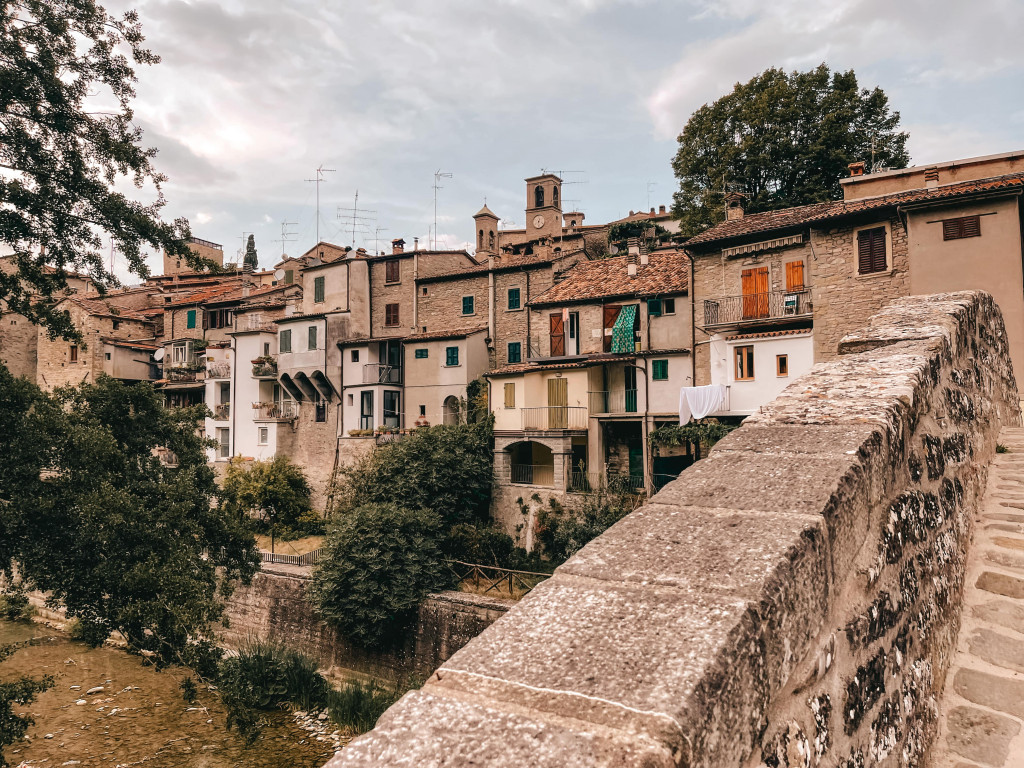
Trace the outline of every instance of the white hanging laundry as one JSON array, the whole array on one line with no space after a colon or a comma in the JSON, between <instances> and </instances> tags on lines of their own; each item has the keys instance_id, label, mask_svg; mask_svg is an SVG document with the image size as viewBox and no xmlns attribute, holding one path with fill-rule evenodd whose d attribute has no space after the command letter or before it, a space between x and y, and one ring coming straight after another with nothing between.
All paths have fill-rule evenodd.
<instances>
[{"instance_id":1,"label":"white hanging laundry","mask_svg":"<svg viewBox=\"0 0 1024 768\"><path fill-rule=\"evenodd\" d=\"M685 425L692 420L698 420L719 409L726 399L726 387L722 385L707 385L698 387L683 387L680 391L679 411L680 425Z\"/></svg>"}]
</instances>

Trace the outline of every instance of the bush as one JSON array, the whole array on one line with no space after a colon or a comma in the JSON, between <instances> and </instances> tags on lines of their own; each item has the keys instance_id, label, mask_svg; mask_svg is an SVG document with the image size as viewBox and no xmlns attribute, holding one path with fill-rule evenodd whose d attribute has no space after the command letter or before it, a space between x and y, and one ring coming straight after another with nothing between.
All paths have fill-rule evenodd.
<instances>
[{"instance_id":1,"label":"bush","mask_svg":"<svg viewBox=\"0 0 1024 768\"><path fill-rule=\"evenodd\" d=\"M426 595L449 585L440 545L442 539L441 520L430 510L404 508L393 504L376 504L361 506L339 517L329 531L324 544L324 557L314 571L309 596L323 618L336 627L349 639L362 646L373 647L387 645L396 639L416 615L416 610Z\"/></svg>"},{"instance_id":2,"label":"bush","mask_svg":"<svg viewBox=\"0 0 1024 768\"><path fill-rule=\"evenodd\" d=\"M28 599L27 595L21 590L14 589L8 592L0 594L0 618L12 621L27 621L31 619L34 613L34 609Z\"/></svg>"},{"instance_id":3,"label":"bush","mask_svg":"<svg viewBox=\"0 0 1024 768\"><path fill-rule=\"evenodd\" d=\"M358 734L372 729L382 714L402 696L401 691L383 687L374 681L367 683L354 681L345 684L340 689L328 691L327 703L329 718L336 724L347 728Z\"/></svg>"},{"instance_id":4,"label":"bush","mask_svg":"<svg viewBox=\"0 0 1024 768\"><path fill-rule=\"evenodd\" d=\"M553 498L549 499L548 507L541 509L537 516L536 534L550 560L556 565L562 563L599 535L639 506L640 496L630 493L613 493L603 490L580 495L579 500L573 506L565 507Z\"/></svg>"},{"instance_id":5,"label":"bush","mask_svg":"<svg viewBox=\"0 0 1024 768\"><path fill-rule=\"evenodd\" d=\"M352 466L343 470L339 494L339 513L369 504L391 504L410 509L434 509L443 517L446 523L471 522L487 519L491 495L493 469L492 422L488 419L480 423L465 425L442 425L416 430L399 442L380 446Z\"/></svg>"},{"instance_id":6,"label":"bush","mask_svg":"<svg viewBox=\"0 0 1024 768\"><path fill-rule=\"evenodd\" d=\"M322 532L322 519L312 511L310 487L301 469L283 456L276 456L273 460L252 462L248 467L238 458L231 460L220 491L221 509L227 513L246 515L256 519L256 528L261 532L269 532L272 527L295 538Z\"/></svg>"}]
</instances>

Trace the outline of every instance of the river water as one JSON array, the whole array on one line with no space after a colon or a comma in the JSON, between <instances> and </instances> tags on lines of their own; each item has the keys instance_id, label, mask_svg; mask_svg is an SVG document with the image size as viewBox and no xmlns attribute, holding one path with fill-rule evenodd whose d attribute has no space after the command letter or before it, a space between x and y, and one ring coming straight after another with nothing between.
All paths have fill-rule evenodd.
<instances>
[{"instance_id":1,"label":"river water","mask_svg":"<svg viewBox=\"0 0 1024 768\"><path fill-rule=\"evenodd\" d=\"M226 714L216 694L201 688L197 705L189 705L183 700L179 685L186 672L178 669L159 671L143 665L141 659L111 647L91 648L40 624L16 624L0 620L0 645L34 639L34 644L21 647L0 666L0 681L19 676L54 675L55 687L39 695L27 708L36 721L27 734L29 740L8 747L4 754L11 766L78 766L82 768L144 766L148 768L230 768L251 766L255 768L319 768L334 754L333 746L298 727L288 713L269 713L260 738L250 747L225 725ZM88 690L101 686L104 691L86 695Z\"/></svg>"}]
</instances>

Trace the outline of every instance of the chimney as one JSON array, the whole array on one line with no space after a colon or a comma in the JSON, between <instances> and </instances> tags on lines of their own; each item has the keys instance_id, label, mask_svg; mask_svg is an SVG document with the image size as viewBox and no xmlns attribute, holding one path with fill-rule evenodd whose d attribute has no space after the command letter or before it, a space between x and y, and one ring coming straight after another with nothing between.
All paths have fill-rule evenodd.
<instances>
[{"instance_id":1,"label":"chimney","mask_svg":"<svg viewBox=\"0 0 1024 768\"><path fill-rule=\"evenodd\" d=\"M418 251L418 237L414 237L414 251Z\"/></svg>"},{"instance_id":2,"label":"chimney","mask_svg":"<svg viewBox=\"0 0 1024 768\"><path fill-rule=\"evenodd\" d=\"M635 263L640 252L639 237L630 237L627 239L628 253L628 261L631 263Z\"/></svg>"},{"instance_id":3,"label":"chimney","mask_svg":"<svg viewBox=\"0 0 1024 768\"><path fill-rule=\"evenodd\" d=\"M850 177L858 177L864 175L865 171L865 163L862 161L859 161L848 164L848 168L850 172Z\"/></svg>"},{"instance_id":4,"label":"chimney","mask_svg":"<svg viewBox=\"0 0 1024 768\"><path fill-rule=\"evenodd\" d=\"M627 273L629 277L635 277L637 274L637 267L636 263L631 262L627 264Z\"/></svg>"},{"instance_id":5,"label":"chimney","mask_svg":"<svg viewBox=\"0 0 1024 768\"><path fill-rule=\"evenodd\" d=\"M659 215L663 215L666 214L666 206L664 205L660 205L659 208Z\"/></svg>"},{"instance_id":6,"label":"chimney","mask_svg":"<svg viewBox=\"0 0 1024 768\"><path fill-rule=\"evenodd\" d=\"M401 238L397 238L392 240L392 254L400 254L404 252L404 247L405 241Z\"/></svg>"},{"instance_id":7,"label":"chimney","mask_svg":"<svg viewBox=\"0 0 1024 768\"><path fill-rule=\"evenodd\" d=\"M730 192L725 196L726 204L726 219L729 221L742 219L744 215L743 202L745 198L744 194L737 192Z\"/></svg>"}]
</instances>

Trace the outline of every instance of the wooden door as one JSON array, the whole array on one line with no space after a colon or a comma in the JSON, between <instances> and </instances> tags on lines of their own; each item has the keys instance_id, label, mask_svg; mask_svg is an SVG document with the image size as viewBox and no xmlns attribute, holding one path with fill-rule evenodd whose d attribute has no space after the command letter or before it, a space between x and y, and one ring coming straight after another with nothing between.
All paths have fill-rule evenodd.
<instances>
[{"instance_id":1,"label":"wooden door","mask_svg":"<svg viewBox=\"0 0 1024 768\"><path fill-rule=\"evenodd\" d=\"M621 305L605 305L603 308L603 349L606 353L610 351L612 342L612 336L609 331L613 328L621 311Z\"/></svg>"},{"instance_id":2,"label":"wooden door","mask_svg":"<svg viewBox=\"0 0 1024 768\"><path fill-rule=\"evenodd\" d=\"M567 388L568 380L564 378L553 378L548 380L548 429L566 429L568 425L568 395Z\"/></svg>"},{"instance_id":3,"label":"wooden door","mask_svg":"<svg viewBox=\"0 0 1024 768\"><path fill-rule=\"evenodd\" d=\"M550 356L565 356L565 331L562 313L552 313L550 316Z\"/></svg>"},{"instance_id":4,"label":"wooden door","mask_svg":"<svg viewBox=\"0 0 1024 768\"><path fill-rule=\"evenodd\" d=\"M766 266L754 268L744 269L741 276L742 284L742 307L744 320L763 318L769 316L769 268Z\"/></svg>"}]
</instances>

